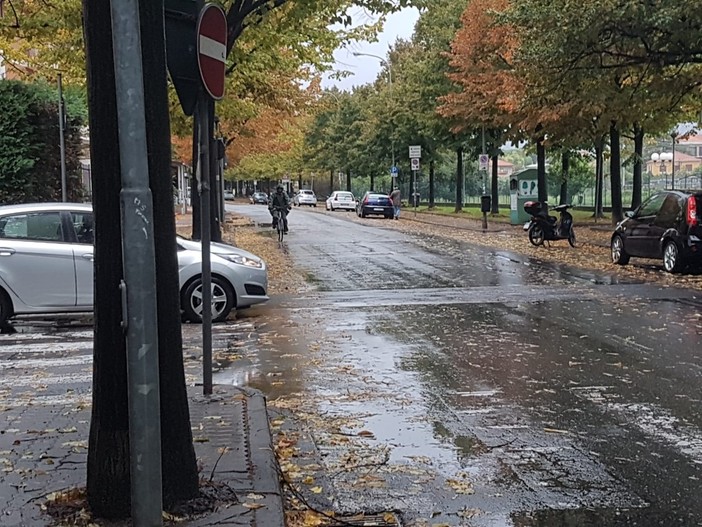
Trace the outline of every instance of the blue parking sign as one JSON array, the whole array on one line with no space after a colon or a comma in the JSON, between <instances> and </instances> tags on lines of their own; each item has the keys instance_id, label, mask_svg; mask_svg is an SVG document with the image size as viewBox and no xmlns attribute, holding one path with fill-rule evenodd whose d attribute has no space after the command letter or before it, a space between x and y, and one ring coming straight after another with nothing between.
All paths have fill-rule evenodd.
<instances>
[{"instance_id":1,"label":"blue parking sign","mask_svg":"<svg viewBox=\"0 0 702 527\"><path fill-rule=\"evenodd\" d=\"M397 166L392 166L391 169L391 173L392 175L396 175L398 174L398 170Z\"/></svg>"}]
</instances>

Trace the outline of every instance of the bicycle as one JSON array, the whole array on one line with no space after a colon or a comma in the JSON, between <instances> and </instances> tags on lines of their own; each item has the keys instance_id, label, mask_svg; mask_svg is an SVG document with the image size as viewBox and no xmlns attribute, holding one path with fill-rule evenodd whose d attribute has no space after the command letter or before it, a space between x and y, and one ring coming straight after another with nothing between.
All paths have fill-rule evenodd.
<instances>
[{"instance_id":1,"label":"bicycle","mask_svg":"<svg viewBox=\"0 0 702 527\"><path fill-rule=\"evenodd\" d=\"M275 220L278 238L278 242L283 242L284 234L285 234L284 227L284 220L280 209L277 208L273 210L273 216Z\"/></svg>"}]
</instances>

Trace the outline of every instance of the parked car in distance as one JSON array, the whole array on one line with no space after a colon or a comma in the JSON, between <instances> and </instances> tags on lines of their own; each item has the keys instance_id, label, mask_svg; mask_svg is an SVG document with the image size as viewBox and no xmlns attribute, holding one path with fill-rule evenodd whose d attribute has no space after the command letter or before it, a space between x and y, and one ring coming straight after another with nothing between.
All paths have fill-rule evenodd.
<instances>
[{"instance_id":1,"label":"parked car in distance","mask_svg":"<svg viewBox=\"0 0 702 527\"><path fill-rule=\"evenodd\" d=\"M223 192L223 196L225 200L234 200L235 198L234 194L232 190L226 190Z\"/></svg>"},{"instance_id":2,"label":"parked car in distance","mask_svg":"<svg viewBox=\"0 0 702 527\"><path fill-rule=\"evenodd\" d=\"M303 189L298 191L295 195L293 199L293 204L297 206L305 205L315 207L317 206L317 199L315 193L311 190Z\"/></svg>"},{"instance_id":3,"label":"parked car in distance","mask_svg":"<svg viewBox=\"0 0 702 527\"><path fill-rule=\"evenodd\" d=\"M702 264L702 229L699 215L702 211L702 191L669 190L652 195L635 210L626 213L626 218L616 226L611 238L611 257L615 264L626 265L632 257L662 259L665 270L672 273L679 272L688 266Z\"/></svg>"},{"instance_id":4,"label":"parked car in distance","mask_svg":"<svg viewBox=\"0 0 702 527\"><path fill-rule=\"evenodd\" d=\"M0 324L15 315L90 312L93 308L93 213L91 204L51 203L0 206ZM212 319L217 322L226 319L232 309L247 307L267 300L267 267L262 259L244 250L223 243L211 243L212 290ZM201 243L178 237L176 241L181 309L184 319L200 323L202 310Z\"/></svg>"},{"instance_id":5,"label":"parked car in distance","mask_svg":"<svg viewBox=\"0 0 702 527\"><path fill-rule=\"evenodd\" d=\"M353 211L356 207L356 200L352 193L348 191L334 191L327 199L325 204L326 206L326 210L332 211L339 210Z\"/></svg>"},{"instance_id":6,"label":"parked car in distance","mask_svg":"<svg viewBox=\"0 0 702 527\"><path fill-rule=\"evenodd\" d=\"M268 195L264 192L254 192L250 197L250 202L253 204L260 204L267 205L268 203Z\"/></svg>"},{"instance_id":7,"label":"parked car in distance","mask_svg":"<svg viewBox=\"0 0 702 527\"><path fill-rule=\"evenodd\" d=\"M381 215L388 219L392 219L394 215L394 209L391 201L388 195L369 191L364 194L363 198L357 201L356 206L356 212L359 217L364 218L369 215Z\"/></svg>"}]
</instances>

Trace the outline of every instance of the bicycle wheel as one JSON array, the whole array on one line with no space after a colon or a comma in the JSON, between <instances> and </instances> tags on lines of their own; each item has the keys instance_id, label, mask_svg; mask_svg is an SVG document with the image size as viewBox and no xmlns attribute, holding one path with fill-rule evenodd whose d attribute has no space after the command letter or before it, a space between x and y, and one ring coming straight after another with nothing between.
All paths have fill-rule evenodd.
<instances>
[{"instance_id":1,"label":"bicycle wheel","mask_svg":"<svg viewBox=\"0 0 702 527\"><path fill-rule=\"evenodd\" d=\"M280 217L279 215L277 225L278 241L282 243L284 236L284 221L281 215Z\"/></svg>"}]
</instances>

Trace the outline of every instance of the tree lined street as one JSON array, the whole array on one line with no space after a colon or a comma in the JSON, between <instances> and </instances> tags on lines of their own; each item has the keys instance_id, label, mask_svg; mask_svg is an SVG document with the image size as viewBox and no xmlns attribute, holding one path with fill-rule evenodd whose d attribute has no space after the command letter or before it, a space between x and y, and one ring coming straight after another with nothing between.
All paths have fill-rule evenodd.
<instances>
[{"instance_id":1,"label":"tree lined street","mask_svg":"<svg viewBox=\"0 0 702 527\"><path fill-rule=\"evenodd\" d=\"M269 319L251 372L251 384L269 395L269 409L281 411L279 442L292 442L301 450L289 460L288 475L309 501L324 510L355 512L400 511L404 525L646 525L697 524L702 518L697 496L702 432L697 394L699 390L699 293L681 288L654 286L606 273L545 262L511 252L433 236L429 238L403 233L412 223L352 219L344 214L296 211L291 216L291 234L286 243L286 256L310 281L313 290L287 296L262 308ZM265 222L261 209L236 206L235 210Z\"/></svg>"},{"instance_id":2,"label":"tree lined street","mask_svg":"<svg viewBox=\"0 0 702 527\"><path fill-rule=\"evenodd\" d=\"M63 433L82 435L78 443L83 492L91 517L159 527L162 512L209 495L209 484L198 470L197 428L192 421L204 400L192 400L192 359L204 361L203 390L209 396L212 340L210 324L210 240L222 241L225 186L240 197L284 183L286 192L315 190L322 199L339 188L359 195L396 188L432 212L442 203L454 210L443 225L429 220L375 221L311 210L293 213L291 236L277 247L266 234L268 210L237 204L231 211L252 218L261 228L241 225L251 252L265 251L275 292L269 304L242 313L219 330L218 382L258 387L269 397L278 460L286 487L289 520L300 526L320 525L320 512L380 514L382 522L415 525L702 524L698 503L701 430L699 402L699 274L697 264L702 195L662 194L639 223L640 239L621 231L615 262L629 267L615 270L601 247L610 243L608 230L587 234L580 245L521 249L513 226L487 226L487 220L526 197L512 172L532 168L529 196L550 204L587 203L593 220L617 224L653 192L702 180L702 140L695 143L702 103L702 12L691 2L594 1L584 5L562 0L228 0L214 9L193 0L68 0L0 0L0 100L7 108L0 120L0 201L4 204L65 199L91 201L90 241L95 251L66 254L93 271L92 347L85 346L91 329L60 331L22 320L1 330L7 356L0 369L30 371L5 384L9 422L22 420L22 400L32 406L31 378L47 377L38 394L59 414L57 427L45 424L56 449ZM410 7L420 12L411 37L396 40L383 56L355 50L383 65L376 81L344 92L326 83L336 50L374 39L388 14ZM24 255L24 245L76 242L78 220L65 214L42 230L27 226L40 216L16 214L11 229L0 228L0 241L19 240L21 248L0 245L0 311L11 318L17 278L1 260ZM203 324L198 329L182 325L175 196L191 213L191 238L202 241L198 292ZM6 437L7 472L13 473L23 457L43 462L19 448L36 429L32 419ZM26 487L9 478L7 496L17 524L27 522L18 499ZM483 201L484 234L465 226L463 209ZM662 276L650 260L659 243L668 271L692 270L688 276ZM220 15L217 32L204 31L200 15L209 8ZM240 424L243 451L253 429L268 438L267 425ZM80 406L80 428L67 426L65 404ZM267 299L265 279L236 293ZM214 60L220 82L211 86L200 60ZM266 267L260 259L242 257L234 265ZM628 239L654 250L626 252ZM90 384L90 419L83 398ZM260 465L242 454L247 470ZM278 486L260 492L277 499ZM286 265L295 279L284 286ZM201 348L191 343L201 329ZM62 464L75 461L62 450Z\"/></svg>"}]
</instances>

